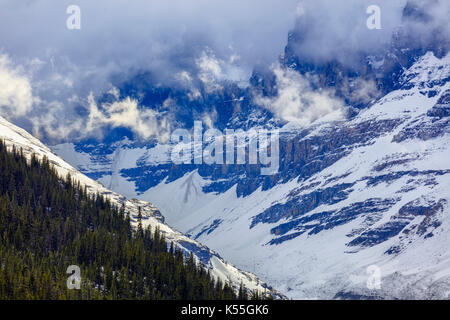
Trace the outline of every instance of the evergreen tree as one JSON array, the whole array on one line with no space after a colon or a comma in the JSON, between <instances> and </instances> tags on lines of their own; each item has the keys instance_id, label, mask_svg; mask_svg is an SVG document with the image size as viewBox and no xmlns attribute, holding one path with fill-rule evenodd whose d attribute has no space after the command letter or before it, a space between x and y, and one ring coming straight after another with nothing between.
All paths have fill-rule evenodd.
<instances>
[{"instance_id":1,"label":"evergreen tree","mask_svg":"<svg viewBox=\"0 0 450 320\"><path fill-rule=\"evenodd\" d=\"M126 212L125 207L117 208L100 194L92 195L68 174L65 178L60 178L46 156L40 162L34 154L27 160L21 151L13 147L10 152L0 140L0 299L229 299L244 298L246 290L241 284L238 297L229 283L223 285L220 279L216 281L205 267L197 264L192 253L188 256L172 243L169 248L164 236L158 228L143 227L141 207L138 211L136 231L131 224L130 212ZM78 265L81 271L81 290L69 290L66 284L69 276L66 271L69 265Z\"/></svg>"}]
</instances>

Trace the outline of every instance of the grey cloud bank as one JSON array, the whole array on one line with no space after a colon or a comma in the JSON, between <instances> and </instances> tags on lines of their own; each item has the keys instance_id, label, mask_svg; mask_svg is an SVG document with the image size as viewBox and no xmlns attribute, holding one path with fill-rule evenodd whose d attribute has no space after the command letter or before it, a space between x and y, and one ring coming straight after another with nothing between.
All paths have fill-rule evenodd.
<instances>
[{"instance_id":1,"label":"grey cloud bank","mask_svg":"<svg viewBox=\"0 0 450 320\"><path fill-rule=\"evenodd\" d=\"M352 54L361 51L376 51L388 43L397 27L402 24L401 17L406 0L348 0L344 1L318 0L250 0L246 1L192 0L127 0L68 1L44 0L15 1L5 0L0 3L0 51L3 61L0 65L0 83L13 83L6 89L0 89L0 112L8 118L17 118L16 123L33 130L38 136L42 128L51 128L51 137L63 139L72 134L79 137L88 134L101 134L99 127L103 125L119 126L124 124L143 136L159 133L159 128L167 134L171 129L168 121L154 121L159 115L151 111L142 110L133 99L123 99L106 105L104 114L98 110L103 104L95 101L95 96L111 90L111 75L125 78L139 71L150 71L155 80L168 86L193 86L193 77L203 82L207 90L215 91L219 82L227 79L247 81L255 65L272 65L277 68L276 63L286 44L288 32L293 29L301 32L303 40L296 49L300 57L319 59L335 57L351 64ZM307 90L307 95L299 95L299 91L309 87L294 75L279 70L278 77L286 94L275 100L263 100L262 104L277 115L287 118L314 118L336 110L339 103L330 96L323 96ZM439 5L430 6L431 23L416 26L419 37L425 37L433 24L448 24L448 2L442 0ZM381 6L382 30L368 30L366 26L366 7L373 4ZM67 7L74 4L81 8L81 30L70 30L66 27ZM326 101L326 106L318 113L308 107L312 101ZM80 105L88 114L79 115ZM200 93L191 89L192 98ZM296 101L300 101L302 108L298 110ZM14 111L6 104L15 105ZM211 118L215 115L204 115Z\"/></svg>"}]
</instances>

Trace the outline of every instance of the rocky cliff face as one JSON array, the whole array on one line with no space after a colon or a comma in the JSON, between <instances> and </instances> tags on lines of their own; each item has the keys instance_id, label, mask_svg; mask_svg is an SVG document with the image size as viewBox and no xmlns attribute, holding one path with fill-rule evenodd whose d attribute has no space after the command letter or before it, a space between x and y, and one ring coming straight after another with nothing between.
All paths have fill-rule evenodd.
<instances>
[{"instance_id":1,"label":"rocky cliff face","mask_svg":"<svg viewBox=\"0 0 450 320\"><path fill-rule=\"evenodd\" d=\"M37 139L24 130L12 124L0 117L0 139L5 142L6 146L10 148L14 147L22 150L24 155L28 158L35 154L39 160L46 156L57 172L62 177L66 177L69 173L73 180L86 187L87 191L93 194L100 194L109 199L112 203L118 207L124 206L125 210L130 213L133 224L137 224L137 219L139 207L143 216L143 223L144 227L149 225L153 228L159 228L166 238L168 242L173 244L187 254L192 252L197 262L202 264L209 269L214 277L219 278L224 282L230 282L237 291L242 283L248 288L249 292L256 290L260 292L268 292L273 289L258 279L254 274L239 269L223 260L221 256L204 245L196 241L173 229L164 223L164 218L156 207L151 203L133 198L129 199L122 195L108 189L99 183L87 177L55 154ZM285 296L273 290L273 298L280 299L285 298Z\"/></svg>"},{"instance_id":2,"label":"rocky cliff face","mask_svg":"<svg viewBox=\"0 0 450 320\"><path fill-rule=\"evenodd\" d=\"M305 26L299 25L289 34L288 41L281 63L286 67L297 71L312 78L317 88L331 88L348 104L357 108L365 108L375 100L392 91L399 88L402 75L405 70L411 67L418 58L430 51L437 57L441 58L445 56L450 48L450 41L444 26L430 26L432 17L428 14L429 8L435 6L440 0L433 1L408 1L403 11L402 24L394 33L390 45L376 52L367 52L361 51L347 53L354 58L351 63L342 63L337 59L325 60L302 56L298 49L304 40ZM424 37L416 32L421 29L428 30L429 36ZM271 76L265 75L266 80Z\"/></svg>"},{"instance_id":3,"label":"rocky cliff face","mask_svg":"<svg viewBox=\"0 0 450 320\"><path fill-rule=\"evenodd\" d=\"M170 146L158 145L137 148L130 142L124 142L112 153L90 154L73 145L56 146L54 150L69 159L85 159L79 166L85 173L98 177L106 185L115 179L124 193L155 203L170 224L212 247L242 268L254 271L264 279L294 298L321 298L376 297L380 298L445 297L450 286L450 272L447 266L448 252L446 248L450 194L449 139L448 125L450 60L448 56L439 58L429 51L401 75L397 88L348 120L322 122L306 127L287 125L280 129L280 169L274 176L260 176L258 165L175 165L170 162ZM366 288L366 268L372 264L381 269L382 288L374 291Z\"/></svg>"},{"instance_id":4,"label":"rocky cliff face","mask_svg":"<svg viewBox=\"0 0 450 320\"><path fill-rule=\"evenodd\" d=\"M189 92L157 87L138 78L122 86L122 96L135 95L144 104L162 105L168 98L174 99L173 105L165 106L181 127L191 128L194 120L201 119L204 112L217 111L215 126L220 129L280 128L280 159L278 172L269 176L260 175L261 165L217 165L195 164L175 165L170 159L171 145L155 141L144 143L119 134L101 142L85 141L54 146L53 150L84 173L119 193L155 203L169 224L206 244L243 269L250 270L293 298L447 298L450 288L450 254L446 245L449 240L450 167L449 163L450 67L449 42L438 27L428 40L415 39L414 28L428 20L420 1L408 2L403 12L404 24L393 36L391 45L383 51L370 54L363 52L356 53L359 58L351 67L336 61L307 61L297 53L296 45L303 40L301 32L294 31L290 34L284 55L280 62L281 68L307 77L313 90L332 89L349 107L344 118L319 120L307 125L296 125L277 118L269 111L258 104L256 97L275 98L278 94L277 80L273 70L261 68L255 70L246 88L228 82L215 92L202 91L200 100L190 100ZM382 286L374 289L366 284L374 267L379 271ZM361 89L368 85L375 89L361 95Z\"/></svg>"}]
</instances>

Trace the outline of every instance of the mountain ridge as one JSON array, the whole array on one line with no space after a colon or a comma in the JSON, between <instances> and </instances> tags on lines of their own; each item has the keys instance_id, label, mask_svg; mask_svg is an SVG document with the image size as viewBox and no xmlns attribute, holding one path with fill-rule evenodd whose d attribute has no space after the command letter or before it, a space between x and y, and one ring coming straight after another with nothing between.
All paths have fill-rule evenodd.
<instances>
[{"instance_id":1,"label":"mountain ridge","mask_svg":"<svg viewBox=\"0 0 450 320\"><path fill-rule=\"evenodd\" d=\"M445 289L450 280L446 249L442 244L447 242L444 230L448 227L449 179L450 169L445 161L448 157L448 97L450 86L450 55L439 58L429 51L401 75L398 88L384 96L349 120L323 121L306 128L289 124L280 130L280 174L267 178L250 173L256 168L237 168L235 173L219 175L220 167L190 166L175 167L169 164L169 147L158 145L158 150L141 150L134 166L126 165L115 178L133 196L154 201L169 223L219 251L226 257L243 268L253 271L292 298L343 298L350 296L392 298L448 298ZM374 263L382 270L382 289L373 291L366 288L366 268ZM92 164L84 167L96 174L96 168L108 167L108 163L96 162L95 158L81 152L79 156L88 156ZM140 186L153 172L163 172L154 183ZM54 147L65 157L75 156L78 152L63 154L66 149ZM134 153L132 144L125 147L130 156ZM420 282L423 289L418 286L411 289L411 282ZM100 180L108 181L108 174L103 174ZM198 191L189 193L189 185ZM147 158L159 161L147 163Z\"/></svg>"},{"instance_id":2,"label":"mountain ridge","mask_svg":"<svg viewBox=\"0 0 450 320\"><path fill-rule=\"evenodd\" d=\"M154 228L159 228L166 238L169 243L173 242L178 248L187 253L192 252L197 262L202 264L209 269L215 278L220 278L224 283L229 281L234 289L238 290L241 283L250 291L257 290L260 292L271 291L271 287L264 283L260 282L258 278L249 272L242 271L227 263L215 252L203 245L185 236L181 233L172 229L164 223L164 218L156 207L148 202L135 199L130 200L123 196L107 189L101 184L82 174L76 169L56 155L47 147L29 133L0 117L0 139L2 139L8 148L14 147L22 150L25 155L29 160L34 153L39 160L47 157L50 163L57 171L61 177L66 177L69 173L74 182L80 182L82 186L86 186L86 190L91 194L100 194L110 200L112 204L119 208L123 204L126 211L131 213L133 226L137 226L137 218L140 210L143 217L142 223L144 227L150 225ZM273 291L274 298L285 298L282 294Z\"/></svg>"}]
</instances>

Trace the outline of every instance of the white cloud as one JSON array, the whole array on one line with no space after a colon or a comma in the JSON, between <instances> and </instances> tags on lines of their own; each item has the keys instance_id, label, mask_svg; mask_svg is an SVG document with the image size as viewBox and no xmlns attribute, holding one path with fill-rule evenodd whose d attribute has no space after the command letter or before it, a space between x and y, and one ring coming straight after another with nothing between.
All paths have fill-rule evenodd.
<instances>
[{"instance_id":1,"label":"white cloud","mask_svg":"<svg viewBox=\"0 0 450 320\"><path fill-rule=\"evenodd\" d=\"M73 3L69 0L53 0L31 1L1 0L0 5L0 12L8 12L0 21L0 37L4 50L21 58L38 58L45 61L54 57L56 67L61 57L66 57L82 70L96 66L98 72L113 72L144 68L155 70L158 76L166 80L188 65L192 66L199 54L205 47L209 47L224 61L235 60L230 57L239 55L241 67L250 76L254 62L271 63L277 59L285 44L287 33L294 25L297 0L247 0L206 0L153 0L149 1L135 0L80 0L76 1L81 10L81 30L70 30L66 29L67 7Z\"/></svg>"},{"instance_id":2,"label":"white cloud","mask_svg":"<svg viewBox=\"0 0 450 320\"><path fill-rule=\"evenodd\" d=\"M207 129L213 129L214 127L214 123L216 122L217 118L217 112L214 108L212 111L208 113L206 111L202 116L202 121Z\"/></svg>"},{"instance_id":3,"label":"white cloud","mask_svg":"<svg viewBox=\"0 0 450 320\"><path fill-rule=\"evenodd\" d=\"M363 0L347 0L343 1L327 0L303 0L297 5L296 12L297 17L295 29L299 34L302 40L294 49L301 59L306 59L314 61L337 59L341 62L351 64L356 61L360 52L376 52L390 44L393 32L401 25L402 12L407 0L383 1ZM380 5L382 30L368 30L366 22L369 16L366 12L367 7L374 4Z\"/></svg>"},{"instance_id":4,"label":"white cloud","mask_svg":"<svg viewBox=\"0 0 450 320\"><path fill-rule=\"evenodd\" d=\"M198 76L203 83L207 92L217 91L223 88L221 83L225 80L238 81L247 83L247 75L244 69L239 65L240 57L237 53L232 53L226 61L217 57L215 53L209 48L207 48L201 52L200 57L196 59L196 64L199 71Z\"/></svg>"},{"instance_id":5,"label":"white cloud","mask_svg":"<svg viewBox=\"0 0 450 320\"><path fill-rule=\"evenodd\" d=\"M65 122L63 115L65 112L65 104L55 100L49 102L38 99L34 101L34 106L42 110L44 104L46 112L44 113L37 113L28 117L32 124L32 131L33 135L39 138L45 137L59 141L63 138L69 137L73 133L87 134L85 127L85 120L81 118L75 118Z\"/></svg>"},{"instance_id":6,"label":"white cloud","mask_svg":"<svg viewBox=\"0 0 450 320\"><path fill-rule=\"evenodd\" d=\"M112 95L116 100L118 100L120 95L120 93L118 89L119 88L113 87L108 91L108 94Z\"/></svg>"},{"instance_id":7,"label":"white cloud","mask_svg":"<svg viewBox=\"0 0 450 320\"><path fill-rule=\"evenodd\" d=\"M87 99L82 99L71 90L73 84L68 77L64 77L57 73L53 73L47 81L33 81L33 75L38 72L44 63L36 58L23 65L15 66L7 55L0 55L0 114L10 120L17 120L19 125L25 123L35 136L56 141L73 136L78 139L93 136L103 136L105 127L126 127L142 138L157 137L162 141L169 140L170 122L160 114L148 108L140 108L137 101L128 97L119 101L119 90L113 86L108 92L116 101L109 103L103 103L99 108L91 91ZM73 114L73 106L86 107L87 114L78 116ZM62 100L58 100L59 94L63 89L73 93ZM39 92L44 93L44 97L31 94L34 89ZM53 89L53 95L45 95L45 91ZM163 107L173 102L168 98Z\"/></svg>"},{"instance_id":8,"label":"white cloud","mask_svg":"<svg viewBox=\"0 0 450 320\"><path fill-rule=\"evenodd\" d=\"M351 83L351 92L350 97L352 101L359 101L362 103L367 103L372 102L379 97L380 92L374 80L366 80L358 78Z\"/></svg>"},{"instance_id":9,"label":"white cloud","mask_svg":"<svg viewBox=\"0 0 450 320\"><path fill-rule=\"evenodd\" d=\"M169 136L170 126L169 122L152 109L144 108L139 108L138 101L129 97L112 103L105 103L99 108L92 93L88 96L89 114L86 129L89 132L93 132L106 125L113 127L127 127L142 138L147 139L153 136L157 137L162 141L167 140Z\"/></svg>"},{"instance_id":10,"label":"white cloud","mask_svg":"<svg viewBox=\"0 0 450 320\"><path fill-rule=\"evenodd\" d=\"M8 118L21 116L25 115L31 109L33 101L32 89L28 79L17 67L15 69L7 55L0 55L0 112Z\"/></svg>"},{"instance_id":11,"label":"white cloud","mask_svg":"<svg viewBox=\"0 0 450 320\"><path fill-rule=\"evenodd\" d=\"M94 132L100 132L103 126L126 126L144 138L156 132L165 136L170 121L161 115L140 107L135 100L128 98L120 100L117 90L109 91L116 101L109 105L94 106L83 100L92 90L97 97L111 89L110 76L119 74L124 79L136 70L150 71L152 77L159 77L155 82L165 85L165 81L178 81L189 90L188 97L192 100L199 100L202 94L196 86L201 79L209 90L221 89L221 80L248 80L254 64L269 65L283 52L288 32L296 24L305 39L296 49L301 56L327 59L331 57L353 61L349 51L356 52L361 49L374 51L391 39L392 31L400 25L402 9L407 0L381 2L383 30L369 31L366 26L366 8L373 0L350 0L342 2L331 0L285 0L254 0L250 1L232 0L193 0L187 5L185 0L120 1L116 0L77 0L82 12L81 31L67 30L65 22L67 7L72 1L32 0L28 1L2 0L0 4L0 12L8 12L0 21L0 36L3 52L7 52L14 61L22 64L24 68L13 67L5 56L0 56L0 113L8 118L25 115L24 120L32 122L34 131L62 139L79 130L75 138ZM272 99L260 99L260 103L284 120L308 123L340 108L341 103L334 98L331 91L313 92L307 80L289 71L277 70L279 96ZM439 5L428 6L434 19L433 24L448 26L448 1L441 0ZM366 99L371 99L374 83L357 83L355 93ZM425 38L433 33L419 23L417 39ZM443 28L447 39L450 28Z\"/></svg>"},{"instance_id":12,"label":"white cloud","mask_svg":"<svg viewBox=\"0 0 450 320\"><path fill-rule=\"evenodd\" d=\"M256 97L256 102L269 110L277 117L285 121L294 122L301 125L308 125L322 117L334 112L342 111L344 107L344 103L340 100L336 98L331 90L313 90L308 79L293 70L282 68L278 66L274 68L274 73L276 77L276 83L278 94L276 97Z\"/></svg>"},{"instance_id":13,"label":"white cloud","mask_svg":"<svg viewBox=\"0 0 450 320\"><path fill-rule=\"evenodd\" d=\"M196 63L199 69L199 78L203 83L207 92L217 91L223 87L217 82L223 77L221 65L223 62L218 59L212 51L207 49L207 50L202 51L201 55L197 60L196 58Z\"/></svg>"}]
</instances>

